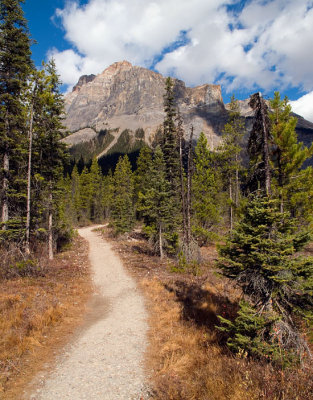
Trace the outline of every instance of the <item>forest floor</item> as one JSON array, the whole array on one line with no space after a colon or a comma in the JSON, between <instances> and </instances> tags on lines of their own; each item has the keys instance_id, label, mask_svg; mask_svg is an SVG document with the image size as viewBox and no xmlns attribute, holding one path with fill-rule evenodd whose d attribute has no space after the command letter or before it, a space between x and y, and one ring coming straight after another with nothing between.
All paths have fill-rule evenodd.
<instances>
[{"instance_id":1,"label":"forest floor","mask_svg":"<svg viewBox=\"0 0 313 400\"><path fill-rule=\"evenodd\" d=\"M48 261L43 254L39 261L42 269L38 275L0 280L0 399L11 400L22 399L25 387L37 373L49 369L52 361L70 339L77 328L83 321L84 314L93 289L90 277L90 268L88 256L89 247L87 242L77 235L69 249L57 254L53 261ZM6 255L2 252L0 256L3 263Z\"/></svg>"},{"instance_id":2,"label":"forest floor","mask_svg":"<svg viewBox=\"0 0 313 400\"><path fill-rule=\"evenodd\" d=\"M11 328L5 327L11 334L12 338L2 340L0 350L6 351L0 360L1 384L3 399L20 399L28 381L37 373L37 377L25 393L25 399L101 399L208 400L313 400L313 380L312 365L306 364L300 369L275 369L268 364L250 360L243 354L235 356L228 351L222 334L216 327L219 323L218 314L231 319L236 313L241 292L229 281L219 275L214 265L217 257L216 245L202 249L202 262L198 265L180 267L175 260L166 258L162 261L152 253L151 247L139 230L121 238L114 238L108 227L100 230L104 242L99 237L99 232L92 232L92 228L83 229L81 233L87 240L76 238L71 250L59 255L42 278L24 278L1 283L0 311L5 310L3 321L11 320ZM103 257L113 268L100 272L94 272L95 287L90 280L91 271L88 259L88 239L90 243L91 262L103 266ZM112 351L102 352L103 345L111 347ZM120 258L129 273L123 271ZM17 336L20 343L12 343ZM86 378L90 385L86 387Z\"/></svg>"}]
</instances>

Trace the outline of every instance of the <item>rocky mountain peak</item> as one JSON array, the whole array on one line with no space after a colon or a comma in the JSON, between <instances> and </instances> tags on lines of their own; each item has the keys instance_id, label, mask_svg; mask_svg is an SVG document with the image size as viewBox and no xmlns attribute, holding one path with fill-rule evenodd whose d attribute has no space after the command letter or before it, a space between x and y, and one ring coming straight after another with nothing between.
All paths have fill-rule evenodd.
<instances>
[{"instance_id":1,"label":"rocky mountain peak","mask_svg":"<svg viewBox=\"0 0 313 400\"><path fill-rule=\"evenodd\" d=\"M80 77L78 83L74 86L72 91L74 92L76 91L80 91L81 87L86 84L93 81L95 79L96 75L92 74L90 75L84 75Z\"/></svg>"},{"instance_id":2,"label":"rocky mountain peak","mask_svg":"<svg viewBox=\"0 0 313 400\"><path fill-rule=\"evenodd\" d=\"M87 129L92 129L95 133L105 130L116 130L121 133L125 128L134 132L139 129L144 129L144 140L151 144L159 127L163 125L164 115L163 105L165 89L165 78L160 74L142 67L134 66L126 60L114 63L97 76L82 76L72 92L66 95L65 101L67 114L65 122L68 129L76 134L66 140L70 143L76 142L76 136L80 142ZM221 93L221 86L206 84L192 88L186 86L183 81L174 79L174 89L177 101L187 134L193 124L196 138L202 130L210 139L210 143L214 146L219 140L219 135L224 124L227 113L225 109Z\"/></svg>"},{"instance_id":3,"label":"rocky mountain peak","mask_svg":"<svg viewBox=\"0 0 313 400\"><path fill-rule=\"evenodd\" d=\"M73 133L64 140L71 145L88 142L98 137L101 132L110 132L110 140L106 138L107 147L101 151L101 155L112 150L116 144L119 148L125 146L125 141L130 148L138 142L143 140L148 144L152 144L158 131L162 126L165 117L163 107L166 78L160 74L145 68L133 65L125 60L111 65L98 75L85 75L81 77L71 93L65 96L66 117L65 126ZM207 136L209 145L213 150L220 142L222 132L225 124L228 120L228 111L223 102L220 85L206 84L195 87L187 87L183 81L173 78L176 102L181 114L185 132L188 137L192 125L194 129L194 137L197 138L202 131ZM309 123L300 117L298 121L299 139L307 143L312 140L313 134L313 124ZM242 114L245 118L247 129L251 125L253 112L248 104L248 99L239 102ZM127 129L127 137L120 139L121 133ZM136 132L140 131L140 138Z\"/></svg>"}]
</instances>

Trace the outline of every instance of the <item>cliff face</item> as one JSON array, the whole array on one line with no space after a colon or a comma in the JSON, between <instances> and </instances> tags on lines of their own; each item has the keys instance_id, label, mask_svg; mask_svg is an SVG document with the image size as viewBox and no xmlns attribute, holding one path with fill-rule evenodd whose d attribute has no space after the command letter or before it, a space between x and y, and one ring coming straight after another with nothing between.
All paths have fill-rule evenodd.
<instances>
[{"instance_id":1,"label":"cliff face","mask_svg":"<svg viewBox=\"0 0 313 400\"><path fill-rule=\"evenodd\" d=\"M65 125L74 134L65 139L68 144L76 144L88 140L98 132L105 129L116 130L114 134L116 138L123 130L128 129L134 132L140 128L144 129L144 140L148 143L152 143L157 130L162 124L164 119L163 98L166 78L159 74L145 68L133 66L126 61L113 64L97 76L82 76L73 91L65 97L66 113ZM227 113L224 106L219 85L204 85L189 89L182 81L174 80L174 89L177 100L177 104L181 112L187 136L193 124L196 138L202 130L207 136L211 145L216 145L219 141L219 136L227 118Z\"/></svg>"},{"instance_id":2,"label":"cliff face","mask_svg":"<svg viewBox=\"0 0 313 400\"><path fill-rule=\"evenodd\" d=\"M153 141L157 131L162 125L164 119L163 102L165 83L166 78L156 72L140 67L134 66L126 61L115 63L96 76L94 75L82 76L72 92L65 96L66 112L65 124L72 134L64 140L70 145L78 145L93 141L93 146L99 150L92 155L101 156L125 147L127 142L128 150L135 147L139 140L143 140L150 145ZM174 79L174 89L176 101L183 119L185 132L188 138L191 127L194 126L194 135L196 139L202 131L206 134L210 147L214 148L220 141L220 137L224 126L228 119L228 105L224 106L220 86L207 84L192 88L186 87L183 81ZM313 138L313 124L297 115L298 119L297 131L299 139L307 145L311 145ZM248 104L250 99L239 101L241 113L245 118L248 131L252 126L253 113ZM104 140L100 133L104 131L110 132ZM121 134L127 129L127 133Z\"/></svg>"}]
</instances>

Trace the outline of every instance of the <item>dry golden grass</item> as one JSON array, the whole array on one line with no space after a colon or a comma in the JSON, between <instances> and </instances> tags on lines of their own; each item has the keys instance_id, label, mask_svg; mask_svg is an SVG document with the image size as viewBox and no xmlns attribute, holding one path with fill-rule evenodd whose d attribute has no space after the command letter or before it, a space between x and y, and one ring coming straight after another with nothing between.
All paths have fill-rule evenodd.
<instances>
[{"instance_id":1,"label":"dry golden grass","mask_svg":"<svg viewBox=\"0 0 313 400\"><path fill-rule=\"evenodd\" d=\"M144 280L142 283L146 293L149 298L152 310L150 337L150 346L148 354L148 365L154 372L155 393L154 398L172 400L201 400L207 399L214 400L231 399L235 400L252 399L257 399L251 380L248 374L243 374L240 366L243 362L239 360L235 362L223 353L221 348L216 345L216 332L210 332L204 327L198 326L190 321L183 323L181 317L183 313L182 305L177 302L175 293L166 291L163 285L156 280ZM217 306L209 299L198 308L214 316L217 310Z\"/></svg>"},{"instance_id":2,"label":"dry golden grass","mask_svg":"<svg viewBox=\"0 0 313 400\"><path fill-rule=\"evenodd\" d=\"M188 273L175 273L171 267L172 262L166 259L161 264L158 258L151 255L148 244L138 235L122 239L111 239L113 245L123 259L129 270L138 280L145 295L150 316L149 346L147 350L146 368L153 390L152 399L157 400L313 400L313 375L312 366L300 369L282 371L275 369L270 365L247 359L244 354L236 357L228 351L224 343L222 334L215 328L218 323L217 314L230 318L235 317L240 291L233 286L231 282L218 276L212 267L216 252L214 247L205 249L204 254L206 262L200 267L198 276ZM106 239L110 238L106 232Z\"/></svg>"},{"instance_id":3,"label":"dry golden grass","mask_svg":"<svg viewBox=\"0 0 313 400\"><path fill-rule=\"evenodd\" d=\"M0 397L7 400L21 398L21 393L26 384L37 371L41 368L43 364L51 359L58 348L66 342L81 319L82 311L91 291L91 283L88 256L88 244L80 238L76 238L71 249L58 255L53 262L46 262L43 276L17 278L0 281Z\"/></svg>"}]
</instances>

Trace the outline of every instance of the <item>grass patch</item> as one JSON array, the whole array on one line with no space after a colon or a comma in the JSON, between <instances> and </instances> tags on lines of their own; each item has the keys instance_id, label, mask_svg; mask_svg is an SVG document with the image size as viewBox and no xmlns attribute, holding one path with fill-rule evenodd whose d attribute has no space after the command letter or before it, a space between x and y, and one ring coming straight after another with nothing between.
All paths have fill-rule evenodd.
<instances>
[{"instance_id":1,"label":"grass patch","mask_svg":"<svg viewBox=\"0 0 313 400\"><path fill-rule=\"evenodd\" d=\"M52 359L54 351L65 343L81 319L85 304L91 292L91 283L88 258L88 244L78 236L70 249L60 254L51 262L41 259L41 264L45 264L40 273L32 276L26 276L0 280L0 399L7 400L21 398L21 392L25 386L42 366L46 362Z\"/></svg>"}]
</instances>

